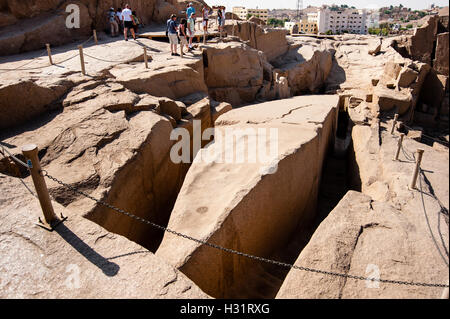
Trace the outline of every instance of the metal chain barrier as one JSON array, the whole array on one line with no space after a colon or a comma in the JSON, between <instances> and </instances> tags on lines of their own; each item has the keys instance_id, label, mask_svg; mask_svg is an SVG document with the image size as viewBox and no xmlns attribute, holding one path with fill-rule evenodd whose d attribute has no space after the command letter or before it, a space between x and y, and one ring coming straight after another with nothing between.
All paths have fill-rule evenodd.
<instances>
[{"instance_id":1,"label":"metal chain barrier","mask_svg":"<svg viewBox=\"0 0 450 319\"><path fill-rule=\"evenodd\" d=\"M449 263L445 257L442 253L440 248L433 234L431 227L426 209L422 184L422 178L420 177L425 176L423 171L420 167L419 169L421 175L419 178L419 185L421 197L422 204L425 217L430 235L437 250L447 267L449 266ZM448 258L448 252L445 246L445 243L441 232L440 231L439 227L440 223L440 212L439 211L438 216L438 231L442 242L444 247L444 251L446 252Z\"/></svg>"},{"instance_id":2,"label":"metal chain barrier","mask_svg":"<svg viewBox=\"0 0 450 319\"><path fill-rule=\"evenodd\" d=\"M233 249L227 248L177 232L168 228L157 224L130 213L123 210L103 201L97 199L71 185L67 184L56 178L48 174L48 172L42 169L43 176L44 176L62 186L97 203L114 211L160 230L191 241L222 251L255 260L287 268L303 271L327 275L338 277L363 281L373 281L383 283L403 285L427 287L446 288L450 286L447 284L425 283L418 282L383 279L369 278L363 276L359 276L315 269L277 261L237 251ZM28 168L28 165L11 154L10 152L6 151L11 157L21 165ZM0 144L4 150L4 146Z\"/></svg>"},{"instance_id":3,"label":"metal chain barrier","mask_svg":"<svg viewBox=\"0 0 450 319\"><path fill-rule=\"evenodd\" d=\"M430 287L445 288L450 286L447 284L423 283L419 282L394 280L370 278L366 277L320 270L277 261L252 255L227 248L201 240L195 238L175 231L163 226L157 224L125 211L110 204L95 198L71 185L65 183L50 175L44 169L42 172L44 176L62 186L99 204L121 214L151 226L160 230L174 235L218 250L255 260L283 267L309 272L333 276L364 281L369 280L384 283L404 285L415 286Z\"/></svg>"},{"instance_id":4,"label":"metal chain barrier","mask_svg":"<svg viewBox=\"0 0 450 319\"><path fill-rule=\"evenodd\" d=\"M47 54L47 53L46 49L41 55L37 57L32 59L24 64L23 64L16 68L12 69L0 69L1 73L5 73L13 71L22 70L28 70L26 69L21 69L25 66L30 64L36 60L42 57Z\"/></svg>"},{"instance_id":5,"label":"metal chain barrier","mask_svg":"<svg viewBox=\"0 0 450 319\"><path fill-rule=\"evenodd\" d=\"M0 143L0 147L3 149L0 152L5 159L7 159L6 154L7 154L15 161L28 169L28 165L16 157L12 154ZM38 197L25 182L21 177L18 177L21 182L28 191L32 195L37 198L39 198Z\"/></svg>"},{"instance_id":6,"label":"metal chain barrier","mask_svg":"<svg viewBox=\"0 0 450 319\"><path fill-rule=\"evenodd\" d=\"M92 56L84 52L84 55L93 59L104 62L113 63L127 63L131 60L133 59L130 59L126 61L116 61L103 59Z\"/></svg>"}]
</instances>

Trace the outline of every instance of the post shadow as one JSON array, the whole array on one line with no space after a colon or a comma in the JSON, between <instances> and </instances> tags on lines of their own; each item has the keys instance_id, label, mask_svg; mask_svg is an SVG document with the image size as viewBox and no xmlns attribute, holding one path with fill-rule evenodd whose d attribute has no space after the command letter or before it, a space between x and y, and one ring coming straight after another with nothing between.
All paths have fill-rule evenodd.
<instances>
[{"instance_id":1,"label":"post shadow","mask_svg":"<svg viewBox=\"0 0 450 319\"><path fill-rule=\"evenodd\" d=\"M57 233L69 244L89 261L100 269L106 276L111 277L116 276L120 269L120 266L112 262L111 262L99 254L84 242L74 233L62 223L56 227L54 231Z\"/></svg>"}]
</instances>

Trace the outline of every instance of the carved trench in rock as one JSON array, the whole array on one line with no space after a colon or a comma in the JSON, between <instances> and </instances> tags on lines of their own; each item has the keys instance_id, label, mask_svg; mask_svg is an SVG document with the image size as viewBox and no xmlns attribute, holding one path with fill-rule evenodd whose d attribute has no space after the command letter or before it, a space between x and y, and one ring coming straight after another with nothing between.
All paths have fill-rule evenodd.
<instances>
[{"instance_id":1,"label":"carved trench in rock","mask_svg":"<svg viewBox=\"0 0 450 319\"><path fill-rule=\"evenodd\" d=\"M301 196L302 204L287 219L292 224L277 230L278 234L273 237L263 230L266 226L257 221L251 222L246 222L244 216L233 216L227 219L221 227L224 231L216 231L208 241L213 243L220 242L224 247L248 253L249 247L244 245L244 241L248 240L248 234L243 234L243 223L249 227L245 231L255 237L250 240L258 247L265 246L277 247L266 254L258 256L290 264L294 264L299 255L310 239L316 229L334 208L348 191L349 180L347 164L347 159L351 136L351 127L347 113L342 112L337 118L337 127L328 128L329 132L336 130L337 134L333 133L323 158L318 159L319 165L323 162L321 170L322 174L311 179L307 177L304 182L311 184L304 186L310 191L297 194L290 194L290 196ZM276 265L250 259L225 252L207 246L203 246L193 254L200 256L191 263L195 266L183 265L178 268L199 286L205 292L215 298L274 298L281 286L290 269ZM298 168L302 173L304 156L313 152L318 142L313 140L296 153L286 160L281 162L278 169L282 173L267 176L258 189L250 196L244 198L242 202L244 207L257 205L256 200L270 188L269 184L298 183L301 178L293 176L289 177L291 181L279 180L279 176L291 176L285 172ZM283 214L269 209L268 213L273 213L275 218L286 218ZM203 265L196 267L202 261L208 260L210 266ZM327 128L321 134L326 135ZM303 176L310 174L305 171Z\"/></svg>"}]
</instances>

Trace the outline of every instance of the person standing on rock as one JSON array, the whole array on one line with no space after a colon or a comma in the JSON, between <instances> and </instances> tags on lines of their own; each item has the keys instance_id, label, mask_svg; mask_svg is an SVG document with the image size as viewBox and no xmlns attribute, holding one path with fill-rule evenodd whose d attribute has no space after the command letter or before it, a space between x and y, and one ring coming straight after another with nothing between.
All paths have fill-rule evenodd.
<instances>
[{"instance_id":1,"label":"person standing on rock","mask_svg":"<svg viewBox=\"0 0 450 319\"><path fill-rule=\"evenodd\" d=\"M116 18L119 28L119 32L123 32L122 14L122 9L120 8L119 7L116 14Z\"/></svg>"},{"instance_id":2,"label":"person standing on rock","mask_svg":"<svg viewBox=\"0 0 450 319\"><path fill-rule=\"evenodd\" d=\"M223 32L225 23L225 11L224 7L221 7L218 11L218 30L219 32Z\"/></svg>"},{"instance_id":3,"label":"person standing on rock","mask_svg":"<svg viewBox=\"0 0 450 319\"><path fill-rule=\"evenodd\" d=\"M187 37L187 32L188 26L187 19L183 18L180 23L179 28L179 34L181 50L182 54L185 45L188 50L188 52L190 51L189 49Z\"/></svg>"},{"instance_id":4,"label":"person standing on rock","mask_svg":"<svg viewBox=\"0 0 450 319\"><path fill-rule=\"evenodd\" d=\"M178 27L176 22L176 18L177 18L175 14L172 14L170 18L167 22L167 32L169 40L171 46L171 50L172 56L180 56L177 52L178 38L177 33Z\"/></svg>"},{"instance_id":5,"label":"person standing on rock","mask_svg":"<svg viewBox=\"0 0 450 319\"><path fill-rule=\"evenodd\" d=\"M141 24L140 20L137 15L136 11L132 11L132 17L135 24L133 27L134 30L136 35L138 34L139 30L140 26L141 28Z\"/></svg>"},{"instance_id":6,"label":"person standing on rock","mask_svg":"<svg viewBox=\"0 0 450 319\"><path fill-rule=\"evenodd\" d=\"M119 33L119 26L117 22L117 18L116 13L114 8L110 8L110 10L108 14L108 16L111 28L111 35L112 37L116 37Z\"/></svg>"},{"instance_id":7,"label":"person standing on rock","mask_svg":"<svg viewBox=\"0 0 450 319\"><path fill-rule=\"evenodd\" d=\"M193 8L193 3L189 3L189 5L186 11L186 16L188 20L194 12L195 15L196 11L194 7Z\"/></svg>"},{"instance_id":8,"label":"person standing on rock","mask_svg":"<svg viewBox=\"0 0 450 319\"><path fill-rule=\"evenodd\" d=\"M220 26L221 28L221 32L224 32L225 23L226 19L226 14L225 7L222 7L221 14L222 14Z\"/></svg>"},{"instance_id":9,"label":"person standing on rock","mask_svg":"<svg viewBox=\"0 0 450 319\"><path fill-rule=\"evenodd\" d=\"M209 9L208 9L205 4L202 9L203 27L205 33L207 33L208 29L209 17Z\"/></svg>"},{"instance_id":10,"label":"person standing on rock","mask_svg":"<svg viewBox=\"0 0 450 319\"><path fill-rule=\"evenodd\" d=\"M136 36L135 34L134 27L136 23L133 18L132 12L129 5L127 4L125 9L122 12L122 19L124 26L124 33L125 41L128 41L128 30L130 29L131 32L134 40L136 40Z\"/></svg>"},{"instance_id":11,"label":"person standing on rock","mask_svg":"<svg viewBox=\"0 0 450 319\"><path fill-rule=\"evenodd\" d=\"M187 22L188 24L188 28L189 42L188 51L192 51L193 47L193 44L192 44L194 36L195 36L195 20L196 16L195 12L191 14L191 15Z\"/></svg>"}]
</instances>

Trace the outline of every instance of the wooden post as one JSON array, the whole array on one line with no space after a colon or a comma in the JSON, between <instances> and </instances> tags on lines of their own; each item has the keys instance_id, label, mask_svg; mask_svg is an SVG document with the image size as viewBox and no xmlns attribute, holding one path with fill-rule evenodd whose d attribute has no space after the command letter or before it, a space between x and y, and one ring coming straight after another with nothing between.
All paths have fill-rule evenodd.
<instances>
[{"instance_id":1,"label":"wooden post","mask_svg":"<svg viewBox=\"0 0 450 319\"><path fill-rule=\"evenodd\" d=\"M412 178L410 185L410 188L411 190L416 189L417 178L418 178L420 168L424 150L420 149L417 149L417 154L416 165Z\"/></svg>"},{"instance_id":2,"label":"wooden post","mask_svg":"<svg viewBox=\"0 0 450 319\"><path fill-rule=\"evenodd\" d=\"M78 46L79 50L80 59L82 74L85 75L86 75L85 64L84 60L83 47L84 46L80 45Z\"/></svg>"},{"instance_id":3,"label":"wooden post","mask_svg":"<svg viewBox=\"0 0 450 319\"><path fill-rule=\"evenodd\" d=\"M46 226L50 226L59 220L54 211L45 181L44 177L41 172L41 167L40 162L38 156L38 148L35 144L31 144L23 147L22 152L29 164L31 163L30 171L32 176L33 181L38 197L44 215L45 225L44 221L40 220L42 224Z\"/></svg>"},{"instance_id":4,"label":"wooden post","mask_svg":"<svg viewBox=\"0 0 450 319\"><path fill-rule=\"evenodd\" d=\"M396 127L399 115L397 114L396 113L394 119L393 124L391 130L391 135L394 135L395 127Z\"/></svg>"},{"instance_id":5,"label":"wooden post","mask_svg":"<svg viewBox=\"0 0 450 319\"><path fill-rule=\"evenodd\" d=\"M97 34L96 30L93 30L93 34L96 46L97 44L98 46L98 41Z\"/></svg>"},{"instance_id":6,"label":"wooden post","mask_svg":"<svg viewBox=\"0 0 450 319\"><path fill-rule=\"evenodd\" d=\"M144 56L145 68L148 69L148 60L147 49L148 48L144 47Z\"/></svg>"},{"instance_id":7,"label":"wooden post","mask_svg":"<svg viewBox=\"0 0 450 319\"><path fill-rule=\"evenodd\" d=\"M405 135L404 133L401 133L400 136L398 143L398 146L397 151L395 156L394 161L398 161L399 159L400 152L402 147L402 145Z\"/></svg>"},{"instance_id":8,"label":"wooden post","mask_svg":"<svg viewBox=\"0 0 450 319\"><path fill-rule=\"evenodd\" d=\"M51 53L50 44L46 44L48 54L50 65L53 65L52 57Z\"/></svg>"}]
</instances>

